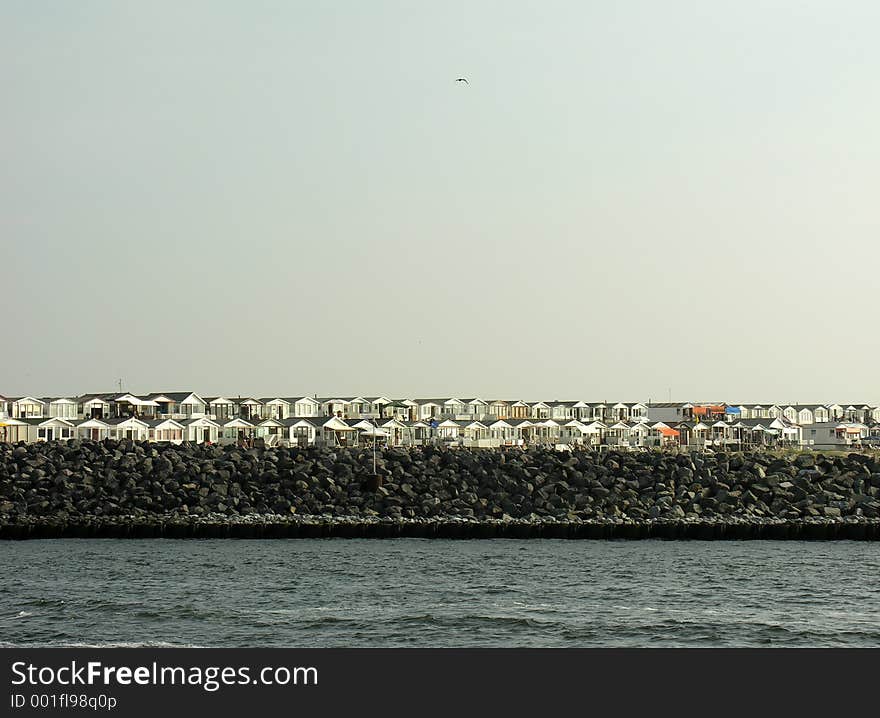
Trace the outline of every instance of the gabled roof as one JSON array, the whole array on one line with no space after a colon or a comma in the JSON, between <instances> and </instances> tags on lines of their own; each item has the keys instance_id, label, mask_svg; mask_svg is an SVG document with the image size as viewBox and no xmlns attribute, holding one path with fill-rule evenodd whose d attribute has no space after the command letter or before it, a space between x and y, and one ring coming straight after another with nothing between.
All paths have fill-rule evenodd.
<instances>
[{"instance_id":1,"label":"gabled roof","mask_svg":"<svg viewBox=\"0 0 880 718\"><path fill-rule=\"evenodd\" d=\"M103 401L108 402L112 400L118 393L101 392L99 393L86 393L79 396L78 399L82 402L86 402L93 399L99 399Z\"/></svg>"},{"instance_id":2,"label":"gabled roof","mask_svg":"<svg viewBox=\"0 0 880 718\"><path fill-rule=\"evenodd\" d=\"M91 418L77 419L73 423L78 427L82 427L91 428L95 427L100 428L109 428L110 424L106 421L102 419Z\"/></svg>"},{"instance_id":3,"label":"gabled roof","mask_svg":"<svg viewBox=\"0 0 880 718\"><path fill-rule=\"evenodd\" d=\"M148 426L147 422L143 420L136 417L116 417L114 418L103 419L103 421L109 425L116 426L126 423L130 422L139 424L145 427Z\"/></svg>"},{"instance_id":4,"label":"gabled roof","mask_svg":"<svg viewBox=\"0 0 880 718\"><path fill-rule=\"evenodd\" d=\"M165 397L177 403L183 402L192 395L201 403L208 403L194 392L162 392L160 393L155 393L148 395L148 398L152 400L156 400L160 397Z\"/></svg>"},{"instance_id":5,"label":"gabled roof","mask_svg":"<svg viewBox=\"0 0 880 718\"><path fill-rule=\"evenodd\" d=\"M281 420L282 425L289 427L306 424L316 428L321 426L323 421L320 417L288 417L288 418Z\"/></svg>"},{"instance_id":6,"label":"gabled roof","mask_svg":"<svg viewBox=\"0 0 880 718\"><path fill-rule=\"evenodd\" d=\"M255 424L240 417L236 417L225 422L221 425L225 428L255 428Z\"/></svg>"},{"instance_id":7,"label":"gabled roof","mask_svg":"<svg viewBox=\"0 0 880 718\"><path fill-rule=\"evenodd\" d=\"M596 420L592 421L584 421L580 423L583 424L584 428L583 430L590 433L594 433L603 429L608 429L607 425L601 421Z\"/></svg>"},{"instance_id":8,"label":"gabled roof","mask_svg":"<svg viewBox=\"0 0 880 718\"><path fill-rule=\"evenodd\" d=\"M53 422L60 422L71 427L75 426L72 420L66 419L59 417L43 417L39 418L27 417L23 417L16 420L34 426L41 426Z\"/></svg>"},{"instance_id":9,"label":"gabled roof","mask_svg":"<svg viewBox=\"0 0 880 718\"><path fill-rule=\"evenodd\" d=\"M42 400L31 396L26 396L15 399L9 398L15 403L30 403L47 404L47 401Z\"/></svg>"},{"instance_id":10,"label":"gabled roof","mask_svg":"<svg viewBox=\"0 0 880 718\"><path fill-rule=\"evenodd\" d=\"M331 429L335 431L355 431L357 430L350 426L345 421L336 417L330 417L322 420L320 426Z\"/></svg>"},{"instance_id":11,"label":"gabled roof","mask_svg":"<svg viewBox=\"0 0 880 718\"><path fill-rule=\"evenodd\" d=\"M380 427L387 427L392 426L398 428L404 428L408 425L403 421L394 417L387 417L382 419L378 419L377 422Z\"/></svg>"},{"instance_id":12,"label":"gabled roof","mask_svg":"<svg viewBox=\"0 0 880 718\"><path fill-rule=\"evenodd\" d=\"M199 417L201 418L196 418L181 420L181 422L184 426L188 426L205 424L209 424L221 429L222 425L218 422L206 417Z\"/></svg>"},{"instance_id":13,"label":"gabled roof","mask_svg":"<svg viewBox=\"0 0 880 718\"><path fill-rule=\"evenodd\" d=\"M269 426L280 427L284 426L282 420L275 419L271 418L266 419L262 420L257 424L260 426Z\"/></svg>"},{"instance_id":14,"label":"gabled roof","mask_svg":"<svg viewBox=\"0 0 880 718\"><path fill-rule=\"evenodd\" d=\"M96 402L100 402L104 404L110 404L110 399L107 398L107 395L84 395L81 397L79 397L79 403L86 404Z\"/></svg>"},{"instance_id":15,"label":"gabled roof","mask_svg":"<svg viewBox=\"0 0 880 718\"><path fill-rule=\"evenodd\" d=\"M414 399L413 402L417 405L429 405L434 404L440 406L453 403L460 404L465 404L462 400L452 397L448 397L446 398L426 398Z\"/></svg>"},{"instance_id":16,"label":"gabled roof","mask_svg":"<svg viewBox=\"0 0 880 718\"><path fill-rule=\"evenodd\" d=\"M173 419L168 418L166 419L161 419L151 420L146 422L149 428L155 429L167 424L172 424L181 429L184 429L184 424Z\"/></svg>"},{"instance_id":17,"label":"gabled roof","mask_svg":"<svg viewBox=\"0 0 880 718\"><path fill-rule=\"evenodd\" d=\"M126 394L118 396L114 401L117 403L128 403L134 406L145 406L158 407L159 405L157 401L147 398L143 398L130 394Z\"/></svg>"}]
</instances>

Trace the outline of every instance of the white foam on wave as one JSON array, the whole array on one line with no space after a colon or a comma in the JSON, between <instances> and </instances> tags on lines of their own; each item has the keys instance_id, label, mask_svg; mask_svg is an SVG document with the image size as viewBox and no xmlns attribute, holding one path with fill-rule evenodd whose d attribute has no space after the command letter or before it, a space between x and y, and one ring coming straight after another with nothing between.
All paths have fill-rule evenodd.
<instances>
[{"instance_id":1,"label":"white foam on wave","mask_svg":"<svg viewBox=\"0 0 880 718\"><path fill-rule=\"evenodd\" d=\"M16 618L22 618L29 617L33 615L33 613L26 611L20 611L16 616Z\"/></svg>"}]
</instances>

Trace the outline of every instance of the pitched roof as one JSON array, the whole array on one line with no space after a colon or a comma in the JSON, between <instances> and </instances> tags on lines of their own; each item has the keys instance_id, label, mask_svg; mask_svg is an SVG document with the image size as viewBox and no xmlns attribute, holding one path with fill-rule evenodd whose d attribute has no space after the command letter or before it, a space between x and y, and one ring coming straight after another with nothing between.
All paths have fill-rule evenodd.
<instances>
[{"instance_id":1,"label":"pitched roof","mask_svg":"<svg viewBox=\"0 0 880 718\"><path fill-rule=\"evenodd\" d=\"M115 426L129 421L133 421L142 424L146 426L147 422L137 417L115 417L113 418L107 418L102 420L107 424Z\"/></svg>"},{"instance_id":2,"label":"pitched roof","mask_svg":"<svg viewBox=\"0 0 880 718\"><path fill-rule=\"evenodd\" d=\"M16 420L35 426L45 423L55 421L60 421L66 424L72 425L73 424L72 420L59 417L21 417Z\"/></svg>"},{"instance_id":3,"label":"pitched roof","mask_svg":"<svg viewBox=\"0 0 880 718\"><path fill-rule=\"evenodd\" d=\"M170 423L174 424L180 428L184 428L184 425L180 422L169 418L164 419L159 419L146 421L148 427L152 428L156 428L163 424Z\"/></svg>"},{"instance_id":4,"label":"pitched roof","mask_svg":"<svg viewBox=\"0 0 880 718\"><path fill-rule=\"evenodd\" d=\"M188 426L199 423L208 423L218 427L218 428L222 426L219 422L206 417L200 417L198 418L194 418L182 420L178 421L184 425L184 426Z\"/></svg>"},{"instance_id":5,"label":"pitched roof","mask_svg":"<svg viewBox=\"0 0 880 718\"><path fill-rule=\"evenodd\" d=\"M155 400L158 396L163 396L168 398L175 402L179 403L183 401L187 398L192 395L201 401L204 401L199 395L191 391L189 392L156 392L148 395L148 399Z\"/></svg>"}]
</instances>

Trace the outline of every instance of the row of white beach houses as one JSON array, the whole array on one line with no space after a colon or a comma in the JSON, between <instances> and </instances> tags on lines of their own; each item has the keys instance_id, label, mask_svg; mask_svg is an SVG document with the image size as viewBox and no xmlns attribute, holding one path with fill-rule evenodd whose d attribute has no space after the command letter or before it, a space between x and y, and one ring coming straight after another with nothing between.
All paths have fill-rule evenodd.
<instances>
[{"instance_id":1,"label":"row of white beach houses","mask_svg":"<svg viewBox=\"0 0 880 718\"><path fill-rule=\"evenodd\" d=\"M269 445L353 445L378 442L401 446L436 442L475 447L551 444L643 448L663 446L683 447L812 446L819 449L869 445L880 440L880 408L867 404L814 404L638 403L619 402L487 400L477 398L395 399L384 397L203 397L193 392L166 392L149 394L107 393L68 397L0 397L0 442L28 442L76 438L96 440L128 438L140 441L234 443L251 446L257 440Z\"/></svg>"}]
</instances>

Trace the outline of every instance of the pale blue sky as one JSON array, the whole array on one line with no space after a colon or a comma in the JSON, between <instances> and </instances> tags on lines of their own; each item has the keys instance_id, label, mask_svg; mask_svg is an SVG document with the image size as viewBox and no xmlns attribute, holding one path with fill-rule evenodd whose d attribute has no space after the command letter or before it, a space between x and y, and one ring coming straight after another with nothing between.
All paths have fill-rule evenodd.
<instances>
[{"instance_id":1,"label":"pale blue sky","mask_svg":"<svg viewBox=\"0 0 880 718\"><path fill-rule=\"evenodd\" d=\"M168 2L0 0L0 231L5 292L0 393L49 395L114 389L118 378L132 391L193 389L205 394L361 394L653 400L680 399L743 401L877 401L880 142L878 93L880 5L873 2L690 1L552 2Z\"/></svg>"}]
</instances>

